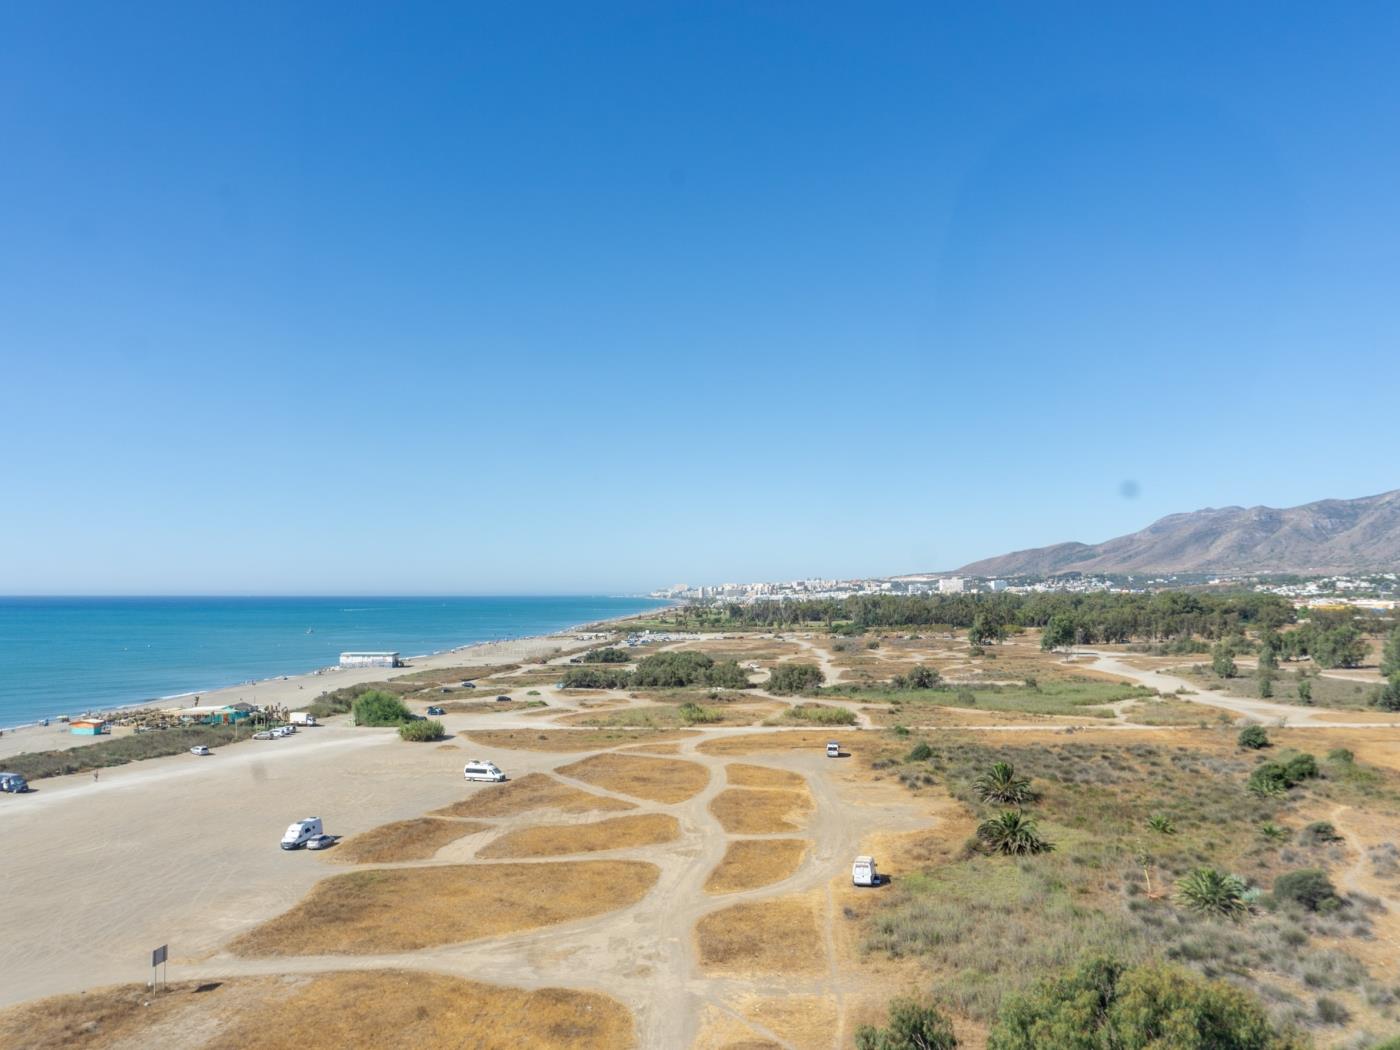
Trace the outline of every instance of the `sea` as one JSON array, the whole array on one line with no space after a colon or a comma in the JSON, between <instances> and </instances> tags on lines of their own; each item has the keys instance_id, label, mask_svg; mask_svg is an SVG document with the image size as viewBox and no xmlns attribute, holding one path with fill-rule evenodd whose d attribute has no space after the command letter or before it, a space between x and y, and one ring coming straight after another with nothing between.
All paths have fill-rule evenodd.
<instances>
[{"instance_id":1,"label":"sea","mask_svg":"<svg viewBox=\"0 0 1400 1050\"><path fill-rule=\"evenodd\" d=\"M662 607L667 603L646 598L593 596L533 597L184 597L0 598L0 729L27 724L45 717L111 708L318 669L336 664L342 650L393 650L408 658L470 644L537 635Z\"/></svg>"}]
</instances>

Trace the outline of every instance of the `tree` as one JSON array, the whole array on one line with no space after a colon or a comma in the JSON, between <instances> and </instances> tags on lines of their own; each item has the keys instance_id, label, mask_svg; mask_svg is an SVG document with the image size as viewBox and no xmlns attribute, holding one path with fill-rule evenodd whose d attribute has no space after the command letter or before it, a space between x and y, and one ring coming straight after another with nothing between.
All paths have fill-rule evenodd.
<instances>
[{"instance_id":1,"label":"tree","mask_svg":"<svg viewBox=\"0 0 1400 1050\"><path fill-rule=\"evenodd\" d=\"M770 680L767 684L767 691L781 695L803 694L813 692L823 684L824 676L820 668L814 664L796 662L780 663L772 669Z\"/></svg>"},{"instance_id":2,"label":"tree","mask_svg":"<svg viewBox=\"0 0 1400 1050\"><path fill-rule=\"evenodd\" d=\"M1040 837L1035 820L1016 810L1008 810L978 825L976 835L983 848L990 852L1012 855L1030 855L1053 851L1054 845Z\"/></svg>"},{"instance_id":3,"label":"tree","mask_svg":"<svg viewBox=\"0 0 1400 1050\"><path fill-rule=\"evenodd\" d=\"M1238 734L1237 741L1239 748L1256 750L1265 748L1270 746L1270 741L1266 730L1262 725L1253 724L1245 727Z\"/></svg>"},{"instance_id":4,"label":"tree","mask_svg":"<svg viewBox=\"0 0 1400 1050\"><path fill-rule=\"evenodd\" d=\"M1003 1006L988 1038L988 1050L1197 1050L1300 1050L1303 1044L1273 1028L1261 1006L1247 994L1222 982L1207 980L1181 968L1155 963L1129 968L1111 959L1088 959L1072 971L1041 982L1029 992L1009 999Z\"/></svg>"},{"instance_id":5,"label":"tree","mask_svg":"<svg viewBox=\"0 0 1400 1050\"><path fill-rule=\"evenodd\" d=\"M1030 800L1033 796L1028 779L1016 776L1012 764L998 761L976 779L975 788L980 798L985 802L1019 804Z\"/></svg>"},{"instance_id":6,"label":"tree","mask_svg":"<svg viewBox=\"0 0 1400 1050\"><path fill-rule=\"evenodd\" d=\"M1258 667L1261 672L1266 670L1271 671L1277 670L1278 666L1278 659L1274 648L1265 646L1261 648L1258 660Z\"/></svg>"},{"instance_id":7,"label":"tree","mask_svg":"<svg viewBox=\"0 0 1400 1050\"><path fill-rule=\"evenodd\" d=\"M1397 626L1390 631L1384 644L1380 661L1380 672L1383 677L1390 678L1400 674L1400 626Z\"/></svg>"},{"instance_id":8,"label":"tree","mask_svg":"<svg viewBox=\"0 0 1400 1050\"><path fill-rule=\"evenodd\" d=\"M1217 643L1212 650L1212 668L1215 674L1223 679L1229 679L1237 676L1238 670L1233 658L1234 654L1232 647L1226 642L1222 641Z\"/></svg>"},{"instance_id":9,"label":"tree","mask_svg":"<svg viewBox=\"0 0 1400 1050\"><path fill-rule=\"evenodd\" d=\"M397 695L381 690L369 690L355 698L352 707L354 725L362 726L397 726L412 719L412 714Z\"/></svg>"},{"instance_id":10,"label":"tree","mask_svg":"<svg viewBox=\"0 0 1400 1050\"><path fill-rule=\"evenodd\" d=\"M881 1028L865 1025L858 1027L855 1034L856 1050L954 1050L958 1045L950 1022L937 1008L912 998L900 997L889 1003L887 1027Z\"/></svg>"},{"instance_id":11,"label":"tree","mask_svg":"<svg viewBox=\"0 0 1400 1050\"><path fill-rule=\"evenodd\" d=\"M1356 667L1363 662L1367 654L1367 645L1359 630L1353 625L1347 624L1320 629L1310 644L1310 653L1317 664L1323 668Z\"/></svg>"},{"instance_id":12,"label":"tree","mask_svg":"<svg viewBox=\"0 0 1400 1050\"><path fill-rule=\"evenodd\" d=\"M632 659L627 652L615 647L606 647L587 652L580 657L580 661L584 663L627 663Z\"/></svg>"},{"instance_id":13,"label":"tree","mask_svg":"<svg viewBox=\"0 0 1400 1050\"><path fill-rule=\"evenodd\" d=\"M1200 867L1189 872L1177 882L1176 901L1185 907L1201 914L1238 919L1248 911L1248 905L1244 897L1246 886L1240 878L1209 867Z\"/></svg>"},{"instance_id":14,"label":"tree","mask_svg":"<svg viewBox=\"0 0 1400 1050\"><path fill-rule=\"evenodd\" d=\"M1312 697L1311 682L1305 678L1300 678L1297 683L1297 696L1299 700L1306 704L1311 704Z\"/></svg>"},{"instance_id":15,"label":"tree","mask_svg":"<svg viewBox=\"0 0 1400 1050\"><path fill-rule=\"evenodd\" d=\"M908 689L936 689L941 683L941 675L939 671L929 666L920 664L911 669L905 679Z\"/></svg>"},{"instance_id":16,"label":"tree","mask_svg":"<svg viewBox=\"0 0 1400 1050\"><path fill-rule=\"evenodd\" d=\"M1073 621L1066 616L1057 614L1051 617L1042 630L1041 649L1045 651L1052 651L1063 648L1068 649L1074 644L1076 633Z\"/></svg>"},{"instance_id":17,"label":"tree","mask_svg":"<svg viewBox=\"0 0 1400 1050\"><path fill-rule=\"evenodd\" d=\"M1005 626L983 613L979 613L974 617L968 632L969 643L974 646L980 646L990 643L999 643L1004 639L1006 632Z\"/></svg>"},{"instance_id":18,"label":"tree","mask_svg":"<svg viewBox=\"0 0 1400 1050\"><path fill-rule=\"evenodd\" d=\"M1400 671L1390 676L1385 686L1375 695L1375 705L1386 711L1400 711Z\"/></svg>"}]
</instances>

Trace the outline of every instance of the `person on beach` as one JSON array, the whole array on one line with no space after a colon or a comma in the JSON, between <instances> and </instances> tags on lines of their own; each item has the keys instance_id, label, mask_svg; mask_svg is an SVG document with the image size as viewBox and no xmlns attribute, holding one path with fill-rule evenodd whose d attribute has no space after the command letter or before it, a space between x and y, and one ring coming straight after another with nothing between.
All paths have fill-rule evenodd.
<instances>
[{"instance_id":1,"label":"person on beach","mask_svg":"<svg viewBox=\"0 0 1400 1050\"><path fill-rule=\"evenodd\" d=\"M99 779L99 772L94 770L93 776L94 782L97 783Z\"/></svg>"}]
</instances>

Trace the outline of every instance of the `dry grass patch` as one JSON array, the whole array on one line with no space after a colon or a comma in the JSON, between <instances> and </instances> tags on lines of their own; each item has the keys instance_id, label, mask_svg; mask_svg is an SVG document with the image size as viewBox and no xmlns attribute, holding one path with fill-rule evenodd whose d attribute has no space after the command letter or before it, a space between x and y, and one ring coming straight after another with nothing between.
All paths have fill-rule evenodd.
<instances>
[{"instance_id":1,"label":"dry grass patch","mask_svg":"<svg viewBox=\"0 0 1400 1050\"><path fill-rule=\"evenodd\" d=\"M819 928L815 901L809 897L788 897L735 905L705 916L696 924L696 937L701 965L710 971L741 974L757 973L808 974L823 972L826 968L825 952Z\"/></svg>"},{"instance_id":2,"label":"dry grass patch","mask_svg":"<svg viewBox=\"0 0 1400 1050\"><path fill-rule=\"evenodd\" d=\"M388 863L429 859L447 844L468 835L491 829L489 824L477 822L449 820L424 817L385 824L340 842L329 855L330 859L348 863Z\"/></svg>"},{"instance_id":3,"label":"dry grass patch","mask_svg":"<svg viewBox=\"0 0 1400 1050\"><path fill-rule=\"evenodd\" d=\"M636 903L652 886L660 873L654 865L642 862L601 860L557 863L460 865L358 871L321 880L295 908L235 939L229 947L237 955L373 954L410 951L546 926L604 913Z\"/></svg>"},{"instance_id":4,"label":"dry grass patch","mask_svg":"<svg viewBox=\"0 0 1400 1050\"><path fill-rule=\"evenodd\" d=\"M811 996L782 996L754 1000L741 1004L741 1010L746 1017L779 1036L795 1050L827 1050L832 1044L832 1036L839 1028L836 1003L830 998Z\"/></svg>"},{"instance_id":5,"label":"dry grass patch","mask_svg":"<svg viewBox=\"0 0 1400 1050\"><path fill-rule=\"evenodd\" d=\"M743 835L774 834L799 830L812 808L811 796L805 791L746 788L727 788L710 801L710 810L728 834Z\"/></svg>"},{"instance_id":6,"label":"dry grass patch","mask_svg":"<svg viewBox=\"0 0 1400 1050\"><path fill-rule=\"evenodd\" d=\"M524 828L509 832L491 842L478 852L477 856L485 859L559 856L653 845L673 841L679 837L679 823L675 817L665 814L642 814L608 819L590 823L566 825L547 825Z\"/></svg>"},{"instance_id":7,"label":"dry grass patch","mask_svg":"<svg viewBox=\"0 0 1400 1050\"><path fill-rule=\"evenodd\" d=\"M619 749L625 753L647 753L659 755L680 755L680 748L678 744L635 745Z\"/></svg>"},{"instance_id":8,"label":"dry grass patch","mask_svg":"<svg viewBox=\"0 0 1400 1050\"><path fill-rule=\"evenodd\" d=\"M39 1000L0 1012L0 1045L35 1050L95 1049L130 1045L202 1047L206 1050L279 1050L290 1045L307 1050L375 1050L387 1046L410 1046L424 1050L453 1050L465 1046L487 1050L528 1047L598 1050L635 1046L632 1016L619 1002L600 994L557 989L528 992L424 972L364 971L313 976L236 978L205 983L180 981L158 995L134 984Z\"/></svg>"},{"instance_id":9,"label":"dry grass patch","mask_svg":"<svg viewBox=\"0 0 1400 1050\"><path fill-rule=\"evenodd\" d=\"M754 889L773 884L790 877L798 868L810 844L808 840L795 838L784 839L738 840L730 843L722 860L712 872L704 885L705 892L718 895Z\"/></svg>"},{"instance_id":10,"label":"dry grass patch","mask_svg":"<svg viewBox=\"0 0 1400 1050\"><path fill-rule=\"evenodd\" d=\"M709 780L709 772L705 767L686 760L653 757L631 754L606 753L597 755L559 768L555 771L609 790L667 804L678 803L694 796L705 788Z\"/></svg>"},{"instance_id":11,"label":"dry grass patch","mask_svg":"<svg viewBox=\"0 0 1400 1050\"><path fill-rule=\"evenodd\" d=\"M467 738L485 747L558 753L599 750L616 746L641 742L673 741L691 735L695 731L683 730L616 729L554 729L546 730L523 729L515 730L477 731L466 733Z\"/></svg>"},{"instance_id":12,"label":"dry grass patch","mask_svg":"<svg viewBox=\"0 0 1400 1050\"><path fill-rule=\"evenodd\" d=\"M597 795L563 783L543 773L531 773L519 779L486 788L458 802L431 812L437 816L490 818L513 815L533 810L548 809L569 813L631 810L636 805L623 800Z\"/></svg>"},{"instance_id":13,"label":"dry grass patch","mask_svg":"<svg viewBox=\"0 0 1400 1050\"><path fill-rule=\"evenodd\" d=\"M841 727L834 731L791 731L748 734L716 738L704 741L697 745L697 751L713 755L745 755L769 752L781 752L812 749L824 750L826 742L833 739L833 734L838 739L848 738L857 731L849 727Z\"/></svg>"},{"instance_id":14,"label":"dry grass patch","mask_svg":"<svg viewBox=\"0 0 1400 1050\"><path fill-rule=\"evenodd\" d=\"M732 763L726 766L727 782L736 787L775 788L791 790L805 790L807 785L804 777L797 773L765 766L743 763Z\"/></svg>"}]
</instances>

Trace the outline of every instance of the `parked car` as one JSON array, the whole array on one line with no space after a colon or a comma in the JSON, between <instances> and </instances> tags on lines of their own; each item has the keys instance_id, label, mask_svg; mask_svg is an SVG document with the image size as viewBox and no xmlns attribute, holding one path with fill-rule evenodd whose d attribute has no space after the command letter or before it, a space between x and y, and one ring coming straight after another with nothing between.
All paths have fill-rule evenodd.
<instances>
[{"instance_id":1,"label":"parked car","mask_svg":"<svg viewBox=\"0 0 1400 1050\"><path fill-rule=\"evenodd\" d=\"M27 793L30 789L25 777L21 774L13 772L0 772L0 792L11 793Z\"/></svg>"},{"instance_id":2,"label":"parked car","mask_svg":"<svg viewBox=\"0 0 1400 1050\"><path fill-rule=\"evenodd\" d=\"M475 689L476 687L474 683L470 681L462 681L461 684L461 688L468 689Z\"/></svg>"},{"instance_id":3,"label":"parked car","mask_svg":"<svg viewBox=\"0 0 1400 1050\"><path fill-rule=\"evenodd\" d=\"M426 711L427 716L441 716L445 714L444 708L437 706L429 706Z\"/></svg>"},{"instance_id":4,"label":"parked car","mask_svg":"<svg viewBox=\"0 0 1400 1050\"><path fill-rule=\"evenodd\" d=\"M338 841L338 836L324 834L312 837L306 841L306 848L310 850L323 850L332 846Z\"/></svg>"},{"instance_id":5,"label":"parked car","mask_svg":"<svg viewBox=\"0 0 1400 1050\"><path fill-rule=\"evenodd\" d=\"M210 749L204 745L195 745L190 748L190 754L198 756L209 756L211 753Z\"/></svg>"},{"instance_id":6,"label":"parked car","mask_svg":"<svg viewBox=\"0 0 1400 1050\"><path fill-rule=\"evenodd\" d=\"M504 773L493 763L483 760L473 760L464 765L464 778L469 781L501 782L507 779Z\"/></svg>"},{"instance_id":7,"label":"parked car","mask_svg":"<svg viewBox=\"0 0 1400 1050\"><path fill-rule=\"evenodd\" d=\"M509 702L513 699L507 695L499 695L495 698L497 702Z\"/></svg>"},{"instance_id":8,"label":"parked car","mask_svg":"<svg viewBox=\"0 0 1400 1050\"><path fill-rule=\"evenodd\" d=\"M312 839L324 834L321 818L305 818L289 825L281 840L280 847L284 850L294 850L304 847Z\"/></svg>"},{"instance_id":9,"label":"parked car","mask_svg":"<svg viewBox=\"0 0 1400 1050\"><path fill-rule=\"evenodd\" d=\"M839 742L831 741L826 744L826 757L831 758L839 758L841 754Z\"/></svg>"},{"instance_id":10,"label":"parked car","mask_svg":"<svg viewBox=\"0 0 1400 1050\"><path fill-rule=\"evenodd\" d=\"M881 882L881 878L877 872L876 861L870 856L858 856L854 862L852 872L853 885L864 887L878 886Z\"/></svg>"},{"instance_id":11,"label":"parked car","mask_svg":"<svg viewBox=\"0 0 1400 1050\"><path fill-rule=\"evenodd\" d=\"M275 738L275 734L270 730L265 730L254 733L252 738L256 740L270 740Z\"/></svg>"}]
</instances>

